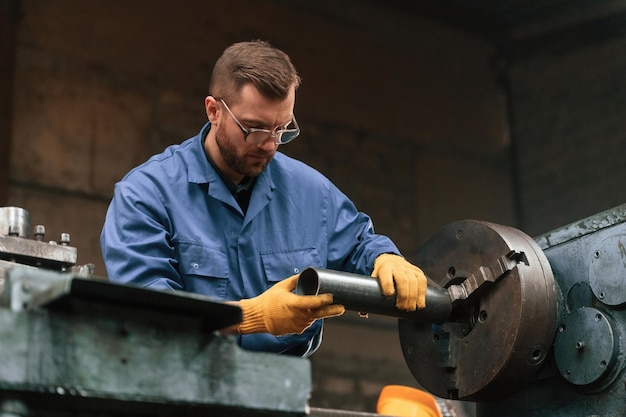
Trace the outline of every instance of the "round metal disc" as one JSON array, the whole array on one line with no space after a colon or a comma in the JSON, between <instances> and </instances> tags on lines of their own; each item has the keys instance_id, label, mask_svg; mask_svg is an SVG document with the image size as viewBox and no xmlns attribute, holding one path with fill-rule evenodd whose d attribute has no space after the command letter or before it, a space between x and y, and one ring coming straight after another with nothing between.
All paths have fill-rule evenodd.
<instances>
[{"instance_id":1,"label":"round metal disc","mask_svg":"<svg viewBox=\"0 0 626 417\"><path fill-rule=\"evenodd\" d=\"M430 279L444 287L459 283L483 266L492 265L498 259L513 251L521 253L523 260L493 283L487 283L480 287L480 293L456 304L450 321L442 324L422 324L406 320L399 320L400 341L407 365L418 382L426 389L439 397L475 401L481 401L498 398L513 392L530 381L546 358L556 330L557 310L556 286L548 260L534 240L517 229L480 221L467 220L449 224L429 239L418 252L416 262Z\"/></svg>"},{"instance_id":2,"label":"round metal disc","mask_svg":"<svg viewBox=\"0 0 626 417\"><path fill-rule=\"evenodd\" d=\"M594 308L586 307L581 307L565 317L561 322L555 340L555 361L561 375L569 382L575 385L584 386L599 382L613 367L617 352L616 339L610 322L602 312Z\"/></svg>"}]
</instances>

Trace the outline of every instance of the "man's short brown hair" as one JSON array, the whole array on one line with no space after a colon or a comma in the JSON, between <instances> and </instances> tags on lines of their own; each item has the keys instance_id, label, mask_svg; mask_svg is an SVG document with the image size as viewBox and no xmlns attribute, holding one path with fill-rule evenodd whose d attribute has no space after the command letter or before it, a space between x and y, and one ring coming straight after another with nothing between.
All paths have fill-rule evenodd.
<instances>
[{"instance_id":1,"label":"man's short brown hair","mask_svg":"<svg viewBox=\"0 0 626 417\"><path fill-rule=\"evenodd\" d=\"M256 40L255 41L235 43L226 49L216 63L214 67L210 83L210 94L234 103L239 99L238 94L244 85L251 84L255 86L262 95L270 99L285 99L292 87L298 88L300 82L300 78L288 55L264 41Z\"/></svg>"}]
</instances>

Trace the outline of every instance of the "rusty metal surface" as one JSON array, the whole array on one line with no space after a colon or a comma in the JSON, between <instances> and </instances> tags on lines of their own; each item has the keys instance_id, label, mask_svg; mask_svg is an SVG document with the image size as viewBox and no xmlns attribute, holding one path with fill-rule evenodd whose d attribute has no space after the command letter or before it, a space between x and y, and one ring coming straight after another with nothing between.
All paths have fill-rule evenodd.
<instances>
[{"instance_id":1,"label":"rusty metal surface","mask_svg":"<svg viewBox=\"0 0 626 417\"><path fill-rule=\"evenodd\" d=\"M444 287L460 284L475 271L512 252L523 254L516 265L494 282L486 280L475 295L462 302L455 308L449 321L441 325L422 324L406 320L399 320L400 341L407 364L419 384L432 393L443 398L480 401L503 397L525 386L537 373L548 355L556 329L557 315L557 290L550 266L545 256L534 240L516 229L484 222L467 220L453 223L445 227L427 241L418 254L416 262L433 281Z\"/></svg>"},{"instance_id":2,"label":"rusty metal surface","mask_svg":"<svg viewBox=\"0 0 626 417\"><path fill-rule=\"evenodd\" d=\"M47 268L61 271L74 265L77 259L77 250L75 247L46 242L42 242L34 240L10 236L0 236L0 259L11 261L28 265Z\"/></svg>"},{"instance_id":3,"label":"rusty metal surface","mask_svg":"<svg viewBox=\"0 0 626 417\"><path fill-rule=\"evenodd\" d=\"M96 278L90 278L19 266L16 266L9 271L2 303L13 311L32 310L42 307L78 314L84 304L106 305L111 308L131 306L135 309L153 310L191 317L195 320L201 320L205 329L216 330L241 322L242 314L241 308L202 295L185 292L174 293L169 291L161 291L114 283Z\"/></svg>"},{"instance_id":4,"label":"rusty metal surface","mask_svg":"<svg viewBox=\"0 0 626 417\"><path fill-rule=\"evenodd\" d=\"M596 233L603 229L607 229L620 224L626 221L626 203L625 204L612 208L556 229L535 237L535 239L543 251L548 249L587 235Z\"/></svg>"},{"instance_id":5,"label":"rusty metal surface","mask_svg":"<svg viewBox=\"0 0 626 417\"><path fill-rule=\"evenodd\" d=\"M305 416L311 389L310 363L304 359L279 355L244 351L237 346L235 338L211 331L211 315L219 320L232 314L233 305L214 306L212 302L172 292L164 293L94 281L94 286L88 285L89 279L67 277L64 273L29 269L14 274L32 278L18 282L31 284L29 291L42 291L36 299L47 301L35 304L27 303L13 309L6 306L0 307L0 399L3 407L18 404L24 405L31 417L72 415L105 417L112 416ZM33 285L37 278L62 283L66 291L57 291L55 286ZM13 288L13 269L8 276L8 288Z\"/></svg>"}]
</instances>

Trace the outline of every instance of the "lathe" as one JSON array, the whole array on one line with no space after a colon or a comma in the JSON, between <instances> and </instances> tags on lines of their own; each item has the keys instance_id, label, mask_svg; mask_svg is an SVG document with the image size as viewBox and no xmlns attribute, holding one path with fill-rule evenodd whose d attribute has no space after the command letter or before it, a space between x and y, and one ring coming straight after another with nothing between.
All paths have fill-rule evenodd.
<instances>
[{"instance_id":1,"label":"lathe","mask_svg":"<svg viewBox=\"0 0 626 417\"><path fill-rule=\"evenodd\" d=\"M414 260L429 277L426 309L410 313L395 309L395 298L382 296L375 278L308 267L301 273L297 290L300 294L333 293L335 301L356 312L398 317L398 330L404 358L418 385L438 397L475 403L477 417L555 417L622 416L626 408L624 342L626 335L626 204L533 238L514 228L476 220L451 222L426 241ZM0 281L6 279L0 311L0 416L141 416L194 415L350 416L373 415L311 408L307 405L311 389L309 360L241 351L232 337L219 335L215 330L242 320L239 308L193 294L165 293L111 283L90 276L90 268L73 265L76 259L43 246L72 247L30 239L19 223L24 222L25 214L12 208L0 221Z\"/></svg>"},{"instance_id":2,"label":"lathe","mask_svg":"<svg viewBox=\"0 0 626 417\"><path fill-rule=\"evenodd\" d=\"M398 327L401 346L408 367L419 384L437 397L476 402L477 417L562 417L623 416L626 412L626 383L624 349L626 331L626 204L571 224L532 239L524 233L513 228L481 221L468 220L451 223L436 233L421 247L415 261L430 279L425 309L410 313L396 310L394 299L381 296L375 280L360 276L310 268L302 272L298 289L301 294L333 292L335 302L342 303L350 310L399 317Z\"/></svg>"}]
</instances>

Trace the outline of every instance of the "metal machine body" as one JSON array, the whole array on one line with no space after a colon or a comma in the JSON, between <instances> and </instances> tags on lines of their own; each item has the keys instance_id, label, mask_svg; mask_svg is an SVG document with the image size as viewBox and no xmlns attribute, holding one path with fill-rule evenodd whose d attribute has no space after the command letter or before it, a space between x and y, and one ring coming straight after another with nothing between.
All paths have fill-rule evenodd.
<instances>
[{"instance_id":1,"label":"metal machine body","mask_svg":"<svg viewBox=\"0 0 626 417\"><path fill-rule=\"evenodd\" d=\"M442 398L475 402L477 417L565 417L622 416L626 407L626 379L624 348L626 329L626 204L533 238L516 229L483 221L469 220L451 223L432 236L421 248L415 261L430 279L425 310L409 313L394 309L395 299L382 297L376 281L367 277L351 280L346 274L322 270L303 271L298 288L301 294L332 292L337 302L344 302L348 310L377 313L400 318L398 324L400 341L407 365L421 387Z\"/></svg>"},{"instance_id":2,"label":"metal machine body","mask_svg":"<svg viewBox=\"0 0 626 417\"><path fill-rule=\"evenodd\" d=\"M626 305L626 205L622 205L539 236L536 240L549 261L563 300L556 329L551 357L542 370L532 382L510 396L477 405L480 416L532 416L536 417L623 416L626 409L626 373L625 369Z\"/></svg>"},{"instance_id":3,"label":"metal machine body","mask_svg":"<svg viewBox=\"0 0 626 417\"><path fill-rule=\"evenodd\" d=\"M187 293L162 292L120 285L94 279L17 266L9 270L0 315L0 417L123 416L306 416L311 388L311 370L309 361L299 358L245 351L239 348L233 336L223 336L215 330L241 321L241 310L237 307Z\"/></svg>"}]
</instances>

